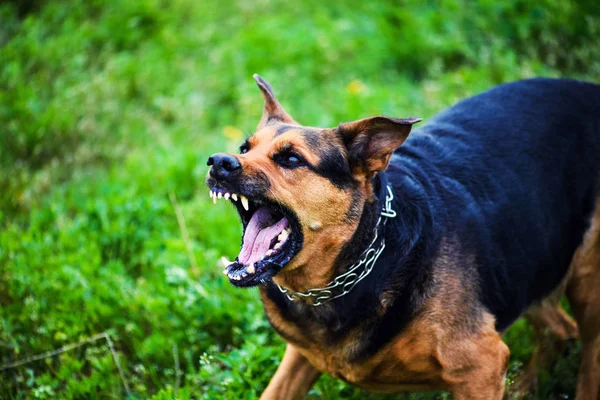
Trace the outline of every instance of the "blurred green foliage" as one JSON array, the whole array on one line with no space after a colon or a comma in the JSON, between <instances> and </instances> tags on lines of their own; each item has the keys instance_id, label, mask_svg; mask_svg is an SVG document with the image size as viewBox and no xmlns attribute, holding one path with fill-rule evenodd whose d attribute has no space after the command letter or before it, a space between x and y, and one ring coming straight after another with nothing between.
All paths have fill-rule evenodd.
<instances>
[{"instance_id":1,"label":"blurred green foliage","mask_svg":"<svg viewBox=\"0 0 600 400\"><path fill-rule=\"evenodd\" d=\"M574 77L596 81L600 75L600 9L597 1L560 1L556 0L499 2L490 0L303 2L276 0L201 2L189 0L69 0L61 1L11 1L0 4L0 365L54 349L104 331L112 336L134 398L173 399L255 399L274 372L284 347L265 321L256 291L233 289L221 274L217 259L236 255L241 231L233 210L222 203L213 206L203 185L207 155L218 149L233 151L244 135L252 131L262 112L262 99L250 76L256 72L270 81L291 115L308 126L333 126L343 121L376 114L429 116L459 99L505 81L537 75ZM127 396L107 345L97 341L66 353L0 372L0 399L119 398ZM544 371L532 399L572 399L578 350L575 345L552 371ZM505 336L513 351L509 380L517 374L533 350L532 333L524 321L519 321ZM390 398L366 394L328 377L322 377L308 398ZM173 207L182 207L194 258L189 257ZM442 394L399 395L394 398L417 399L450 398Z\"/></svg>"}]
</instances>

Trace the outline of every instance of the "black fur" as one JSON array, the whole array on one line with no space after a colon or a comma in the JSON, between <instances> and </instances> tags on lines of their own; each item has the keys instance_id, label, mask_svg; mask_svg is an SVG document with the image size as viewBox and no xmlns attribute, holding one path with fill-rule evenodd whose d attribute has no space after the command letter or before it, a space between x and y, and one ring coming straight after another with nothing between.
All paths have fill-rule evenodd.
<instances>
[{"instance_id":1,"label":"black fur","mask_svg":"<svg viewBox=\"0 0 600 400\"><path fill-rule=\"evenodd\" d=\"M351 358L359 360L374 354L402 330L436 288L433 279L437 268L445 268L464 279L465 290L473 289L472 312L464 316L465 325L475 324L483 308L494 314L498 331L506 329L527 307L550 293L561 281L589 223L595 202L600 195L600 86L571 80L531 79L503 85L461 102L437 115L421 128L415 130L401 147L395 151L385 175L376 176L376 180L388 178L394 188L395 198L393 206L398 215L385 226L386 248L371 274L347 295L317 308L298 302L289 302L274 285L267 286L267 294L281 309L283 317L305 328L302 332L315 332L311 340L332 343L360 326L363 345L352 350ZM375 222L374 215L380 204L366 206L355 236L336 262L339 273L355 261L371 237ZM436 265L443 241L454 243L453 254L455 262L442 266ZM377 316L383 293L393 293L393 300L382 317ZM329 171L348 172L335 161ZM380 186L376 189L379 200L384 196Z\"/></svg>"}]
</instances>

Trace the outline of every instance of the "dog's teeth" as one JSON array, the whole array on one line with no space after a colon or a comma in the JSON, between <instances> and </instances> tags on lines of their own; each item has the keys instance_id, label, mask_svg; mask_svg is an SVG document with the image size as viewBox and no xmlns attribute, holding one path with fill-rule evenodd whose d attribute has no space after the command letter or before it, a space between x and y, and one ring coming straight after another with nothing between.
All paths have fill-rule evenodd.
<instances>
[{"instance_id":1,"label":"dog's teeth","mask_svg":"<svg viewBox=\"0 0 600 400\"><path fill-rule=\"evenodd\" d=\"M223 255L220 260L223 266L227 267L228 266L233 263L231 262L233 261L231 261L225 257Z\"/></svg>"},{"instance_id":2,"label":"dog's teeth","mask_svg":"<svg viewBox=\"0 0 600 400\"><path fill-rule=\"evenodd\" d=\"M222 194L220 191L217 195L218 199L221 199L222 198Z\"/></svg>"},{"instance_id":3,"label":"dog's teeth","mask_svg":"<svg viewBox=\"0 0 600 400\"><path fill-rule=\"evenodd\" d=\"M274 250L279 249L283 244L283 242L282 241L278 241L280 242L276 243L273 249Z\"/></svg>"},{"instance_id":4,"label":"dog's teeth","mask_svg":"<svg viewBox=\"0 0 600 400\"><path fill-rule=\"evenodd\" d=\"M249 209L249 205L248 200L245 196L241 196L240 199L243 207L247 212Z\"/></svg>"},{"instance_id":5,"label":"dog's teeth","mask_svg":"<svg viewBox=\"0 0 600 400\"><path fill-rule=\"evenodd\" d=\"M217 197L215 193L212 198L213 199L213 203L216 204L217 202Z\"/></svg>"},{"instance_id":6,"label":"dog's teeth","mask_svg":"<svg viewBox=\"0 0 600 400\"><path fill-rule=\"evenodd\" d=\"M224 269L223 272L222 270L223 274L227 275L228 274L227 269L228 268Z\"/></svg>"},{"instance_id":7,"label":"dog's teeth","mask_svg":"<svg viewBox=\"0 0 600 400\"><path fill-rule=\"evenodd\" d=\"M246 268L246 272L249 274L254 274L255 270L255 266L254 265L256 264L252 264L250 265Z\"/></svg>"},{"instance_id":8,"label":"dog's teeth","mask_svg":"<svg viewBox=\"0 0 600 400\"><path fill-rule=\"evenodd\" d=\"M273 254L275 252L271 249L269 250L265 253L265 256L269 256Z\"/></svg>"},{"instance_id":9,"label":"dog's teeth","mask_svg":"<svg viewBox=\"0 0 600 400\"><path fill-rule=\"evenodd\" d=\"M232 201L237 201L238 199L237 193L236 195L235 193L231 195L231 198L234 200Z\"/></svg>"},{"instance_id":10,"label":"dog's teeth","mask_svg":"<svg viewBox=\"0 0 600 400\"><path fill-rule=\"evenodd\" d=\"M213 191L211 190L209 194L209 195L212 200L213 195Z\"/></svg>"},{"instance_id":11,"label":"dog's teeth","mask_svg":"<svg viewBox=\"0 0 600 400\"><path fill-rule=\"evenodd\" d=\"M226 201L227 200L230 198L230 193L225 193L224 197Z\"/></svg>"},{"instance_id":12,"label":"dog's teeth","mask_svg":"<svg viewBox=\"0 0 600 400\"><path fill-rule=\"evenodd\" d=\"M279 242L282 242L286 240L289 234L287 230L283 230L279 235L278 238Z\"/></svg>"}]
</instances>

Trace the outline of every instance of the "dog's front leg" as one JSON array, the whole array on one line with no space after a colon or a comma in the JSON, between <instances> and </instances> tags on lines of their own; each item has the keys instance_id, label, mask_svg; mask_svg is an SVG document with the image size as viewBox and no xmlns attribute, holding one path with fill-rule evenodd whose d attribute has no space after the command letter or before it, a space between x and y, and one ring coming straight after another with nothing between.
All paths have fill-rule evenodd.
<instances>
[{"instance_id":1,"label":"dog's front leg","mask_svg":"<svg viewBox=\"0 0 600 400\"><path fill-rule=\"evenodd\" d=\"M260 398L262 400L269 400L273 399L282 400L302 399L308 392L321 373L311 365L307 359L298 352L292 345L288 344L283 358L274 376Z\"/></svg>"},{"instance_id":2,"label":"dog's front leg","mask_svg":"<svg viewBox=\"0 0 600 400\"><path fill-rule=\"evenodd\" d=\"M476 334L463 334L456 335L442 347L439 350L438 356L443 368L442 375L455 400L501 400L504 394L505 378L509 360L509 350L491 324Z\"/></svg>"}]
</instances>

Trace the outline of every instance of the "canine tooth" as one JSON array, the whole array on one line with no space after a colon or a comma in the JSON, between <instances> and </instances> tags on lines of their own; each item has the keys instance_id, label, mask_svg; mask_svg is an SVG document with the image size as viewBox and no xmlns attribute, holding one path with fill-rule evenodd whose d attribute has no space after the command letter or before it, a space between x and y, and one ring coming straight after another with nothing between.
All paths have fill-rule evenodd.
<instances>
[{"instance_id":1,"label":"canine tooth","mask_svg":"<svg viewBox=\"0 0 600 400\"><path fill-rule=\"evenodd\" d=\"M225 193L224 197L226 201L227 200L230 198L230 193Z\"/></svg>"},{"instance_id":2,"label":"canine tooth","mask_svg":"<svg viewBox=\"0 0 600 400\"><path fill-rule=\"evenodd\" d=\"M247 267L246 272L249 274L254 274L255 270L255 266L254 265L256 264L252 264Z\"/></svg>"},{"instance_id":3,"label":"canine tooth","mask_svg":"<svg viewBox=\"0 0 600 400\"><path fill-rule=\"evenodd\" d=\"M220 191L217 196L218 196L218 199L221 199L222 198L222 194Z\"/></svg>"},{"instance_id":4,"label":"canine tooth","mask_svg":"<svg viewBox=\"0 0 600 400\"><path fill-rule=\"evenodd\" d=\"M238 199L237 193L236 195L235 193L231 195L231 198L234 200L232 201L237 201Z\"/></svg>"},{"instance_id":5,"label":"canine tooth","mask_svg":"<svg viewBox=\"0 0 600 400\"><path fill-rule=\"evenodd\" d=\"M240 199L243 207L247 212L249 209L249 205L248 200L245 196L241 196Z\"/></svg>"},{"instance_id":6,"label":"canine tooth","mask_svg":"<svg viewBox=\"0 0 600 400\"><path fill-rule=\"evenodd\" d=\"M223 266L227 267L228 266L233 263L231 262L233 261L231 261L225 257L223 255L220 260Z\"/></svg>"}]
</instances>

